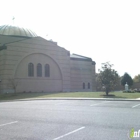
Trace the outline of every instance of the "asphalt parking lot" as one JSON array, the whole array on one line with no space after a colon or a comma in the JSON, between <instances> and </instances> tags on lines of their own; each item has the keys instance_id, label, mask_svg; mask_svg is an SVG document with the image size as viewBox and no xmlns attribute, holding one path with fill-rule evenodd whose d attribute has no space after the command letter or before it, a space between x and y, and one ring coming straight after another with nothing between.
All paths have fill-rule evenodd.
<instances>
[{"instance_id":1,"label":"asphalt parking lot","mask_svg":"<svg viewBox=\"0 0 140 140\"><path fill-rule=\"evenodd\" d=\"M0 102L0 140L104 140L102 139L109 140L117 140L119 139L128 140L128 136L132 127L137 132L140 128L140 101L106 101L84 100L35 100L33 101L26 101L4 102Z\"/></svg>"}]
</instances>

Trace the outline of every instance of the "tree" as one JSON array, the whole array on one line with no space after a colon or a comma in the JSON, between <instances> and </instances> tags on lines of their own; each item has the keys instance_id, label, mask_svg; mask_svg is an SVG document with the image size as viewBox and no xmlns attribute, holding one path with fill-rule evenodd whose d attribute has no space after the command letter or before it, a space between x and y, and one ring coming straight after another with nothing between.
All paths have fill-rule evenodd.
<instances>
[{"instance_id":1,"label":"tree","mask_svg":"<svg viewBox=\"0 0 140 140\"><path fill-rule=\"evenodd\" d=\"M96 73L96 79L95 77L96 83L96 91L101 91L102 89L102 85L99 78L99 73Z\"/></svg>"},{"instance_id":2,"label":"tree","mask_svg":"<svg viewBox=\"0 0 140 140\"><path fill-rule=\"evenodd\" d=\"M101 84L104 88L107 96L109 92L114 89L114 88L117 84L119 79L119 75L118 75L117 71L116 71L113 69L112 68L113 65L111 64L108 63L110 62L105 62L107 63L102 63L102 67L103 68L99 69L99 73L98 77Z\"/></svg>"},{"instance_id":3,"label":"tree","mask_svg":"<svg viewBox=\"0 0 140 140\"><path fill-rule=\"evenodd\" d=\"M133 79L133 82L140 82L140 74L136 75Z\"/></svg>"},{"instance_id":4,"label":"tree","mask_svg":"<svg viewBox=\"0 0 140 140\"><path fill-rule=\"evenodd\" d=\"M14 78L9 78L9 86L13 88L15 92L16 95L17 89L17 88L19 81Z\"/></svg>"},{"instance_id":5,"label":"tree","mask_svg":"<svg viewBox=\"0 0 140 140\"><path fill-rule=\"evenodd\" d=\"M125 85L127 81L127 84L131 87L133 84L133 80L129 74L127 73L125 73L122 77L121 81L121 85L124 86L125 86Z\"/></svg>"}]
</instances>

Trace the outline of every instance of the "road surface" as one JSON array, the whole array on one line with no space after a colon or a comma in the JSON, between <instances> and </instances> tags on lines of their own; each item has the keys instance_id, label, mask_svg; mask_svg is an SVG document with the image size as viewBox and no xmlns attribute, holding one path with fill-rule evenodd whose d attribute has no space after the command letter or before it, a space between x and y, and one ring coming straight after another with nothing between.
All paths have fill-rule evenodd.
<instances>
[{"instance_id":1,"label":"road surface","mask_svg":"<svg viewBox=\"0 0 140 140\"><path fill-rule=\"evenodd\" d=\"M128 140L129 131L133 128L137 132L140 128L140 101L106 101L84 100L35 100L33 101L24 101L4 102L0 102L0 140Z\"/></svg>"}]
</instances>

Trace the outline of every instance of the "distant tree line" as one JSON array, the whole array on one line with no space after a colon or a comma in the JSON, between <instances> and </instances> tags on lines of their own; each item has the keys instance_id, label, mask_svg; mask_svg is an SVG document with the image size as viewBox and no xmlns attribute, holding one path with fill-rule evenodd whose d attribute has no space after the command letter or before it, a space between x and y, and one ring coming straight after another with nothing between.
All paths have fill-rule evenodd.
<instances>
[{"instance_id":1,"label":"distant tree line","mask_svg":"<svg viewBox=\"0 0 140 140\"><path fill-rule=\"evenodd\" d=\"M136 83L140 82L140 74L139 74L137 75L133 78L133 81Z\"/></svg>"}]
</instances>

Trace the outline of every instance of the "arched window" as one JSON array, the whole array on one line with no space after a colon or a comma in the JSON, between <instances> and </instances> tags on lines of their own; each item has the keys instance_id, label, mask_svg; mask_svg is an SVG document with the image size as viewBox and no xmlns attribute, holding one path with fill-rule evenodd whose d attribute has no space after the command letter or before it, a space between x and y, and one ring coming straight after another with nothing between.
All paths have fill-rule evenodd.
<instances>
[{"instance_id":1,"label":"arched window","mask_svg":"<svg viewBox=\"0 0 140 140\"><path fill-rule=\"evenodd\" d=\"M85 89L85 83L83 83L83 89Z\"/></svg>"},{"instance_id":2,"label":"arched window","mask_svg":"<svg viewBox=\"0 0 140 140\"><path fill-rule=\"evenodd\" d=\"M33 77L34 75L34 67L33 63L29 63L28 66L28 75L29 77Z\"/></svg>"},{"instance_id":3,"label":"arched window","mask_svg":"<svg viewBox=\"0 0 140 140\"><path fill-rule=\"evenodd\" d=\"M45 67L45 77L50 77L50 68L49 64L46 64Z\"/></svg>"},{"instance_id":4,"label":"arched window","mask_svg":"<svg viewBox=\"0 0 140 140\"><path fill-rule=\"evenodd\" d=\"M42 66L39 62L37 65L37 77L42 77Z\"/></svg>"},{"instance_id":5,"label":"arched window","mask_svg":"<svg viewBox=\"0 0 140 140\"><path fill-rule=\"evenodd\" d=\"M90 89L90 83L88 83L88 89Z\"/></svg>"}]
</instances>

